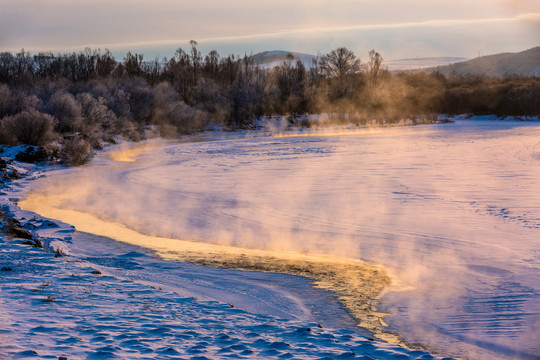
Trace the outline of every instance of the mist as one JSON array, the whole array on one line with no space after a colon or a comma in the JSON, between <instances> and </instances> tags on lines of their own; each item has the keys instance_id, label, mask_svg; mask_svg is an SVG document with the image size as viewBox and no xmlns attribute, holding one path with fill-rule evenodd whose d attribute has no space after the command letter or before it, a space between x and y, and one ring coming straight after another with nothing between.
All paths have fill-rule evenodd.
<instances>
[{"instance_id":1,"label":"mist","mask_svg":"<svg viewBox=\"0 0 540 360\"><path fill-rule=\"evenodd\" d=\"M494 122L484 117L448 124L439 123L440 114L494 114L502 118L538 116L540 79L530 73L481 74L388 72L384 60L441 56L474 58L499 52L520 51L538 45L540 6L532 0L456 1L450 4L389 1L231 2L122 2L14 2L0 0L0 144L35 145L45 158L77 168L44 169L44 177L32 181L20 208L73 224L81 231L148 248L166 260L245 270L288 273L310 278L315 286L334 292L360 325L383 340L403 345L421 343L433 352L474 359L538 359L540 326L540 254L538 250L540 131L538 124L513 121ZM273 68L258 65L255 52L279 49L318 55L309 66L292 55ZM158 135L168 139L147 140Z\"/></svg>"},{"instance_id":2,"label":"mist","mask_svg":"<svg viewBox=\"0 0 540 360\"><path fill-rule=\"evenodd\" d=\"M486 348L495 349L498 356L527 358L540 350L531 336L537 329L539 319L533 310L539 306L536 295L540 286L537 277L531 275L540 265L535 245L540 217L540 206L535 184L540 178L538 167L540 148L538 127L512 122L473 121L438 125L336 134L310 133L295 137L259 137L207 141L162 143L137 149L113 160L107 153L99 157L89 166L63 171L36 181L32 191L49 196L62 195L59 207L93 214L104 220L118 222L140 233L162 237L243 248L294 252L317 256L339 256L384 265L393 281L381 303L382 309L394 314L384 319L394 329L403 332L408 342L423 342L458 356L468 356L473 352L480 358L493 356ZM512 329L513 337L509 338L505 329Z\"/></svg>"}]
</instances>

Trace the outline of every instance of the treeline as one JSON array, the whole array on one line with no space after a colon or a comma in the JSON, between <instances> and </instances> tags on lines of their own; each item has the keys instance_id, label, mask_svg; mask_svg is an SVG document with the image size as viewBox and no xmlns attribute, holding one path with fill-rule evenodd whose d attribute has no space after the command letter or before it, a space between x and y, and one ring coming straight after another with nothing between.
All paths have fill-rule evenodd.
<instances>
[{"instance_id":1,"label":"treeline","mask_svg":"<svg viewBox=\"0 0 540 360\"><path fill-rule=\"evenodd\" d=\"M372 50L363 64L353 52L344 47L338 48L316 59L307 67L290 54L281 65L266 70L257 65L252 56L220 56L215 50L203 57L192 40L188 52L179 48L171 59L145 61L142 55L129 53L119 62L109 51L87 50L78 53L64 54L40 53L33 55L23 50L17 54L0 53L0 142L6 144L22 143L52 147L67 163L85 162L89 153L103 141L110 141L118 134L136 141L144 136L150 125L164 136L175 136L203 129L213 124L229 129L252 128L258 118L289 114L292 121L304 114L328 113L335 122L351 122L359 125L376 122L392 123L406 118L424 121L439 113L455 114L464 113L507 115L540 115L540 80L536 78L512 78L500 79L470 76L466 77L406 72L393 74L385 70L382 57ZM304 116L303 125L310 125Z\"/></svg>"}]
</instances>

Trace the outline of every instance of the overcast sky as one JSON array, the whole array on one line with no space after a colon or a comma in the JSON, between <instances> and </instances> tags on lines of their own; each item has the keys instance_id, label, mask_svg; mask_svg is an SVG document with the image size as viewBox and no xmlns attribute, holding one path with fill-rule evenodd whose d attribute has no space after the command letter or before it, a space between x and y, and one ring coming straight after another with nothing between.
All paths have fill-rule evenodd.
<instances>
[{"instance_id":1,"label":"overcast sky","mask_svg":"<svg viewBox=\"0 0 540 360\"><path fill-rule=\"evenodd\" d=\"M347 46L363 58L372 47L389 60L414 57L443 56L473 57L507 51L516 52L540 45L540 0L534 0L328 0L175 0L0 0L0 51L17 51L23 48L32 52L50 50L54 52L79 51L85 47L110 49L120 60L127 50L144 53L146 59L158 57L171 57L178 46L188 50L190 39L197 40L203 53L216 48L221 55L253 53L278 49L316 54L324 53L339 46Z\"/></svg>"}]
</instances>

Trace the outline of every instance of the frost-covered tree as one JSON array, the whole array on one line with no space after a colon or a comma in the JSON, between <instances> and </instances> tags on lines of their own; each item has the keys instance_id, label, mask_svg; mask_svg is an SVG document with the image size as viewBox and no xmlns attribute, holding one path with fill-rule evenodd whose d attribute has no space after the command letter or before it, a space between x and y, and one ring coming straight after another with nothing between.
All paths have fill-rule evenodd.
<instances>
[{"instance_id":1,"label":"frost-covered tree","mask_svg":"<svg viewBox=\"0 0 540 360\"><path fill-rule=\"evenodd\" d=\"M107 130L113 128L116 118L115 114L108 108L106 100L102 97L95 98L92 94L86 92L84 93L78 94L76 98L81 106L82 114L84 117L86 126L94 131Z\"/></svg>"},{"instance_id":2,"label":"frost-covered tree","mask_svg":"<svg viewBox=\"0 0 540 360\"><path fill-rule=\"evenodd\" d=\"M34 109L27 109L15 115L2 119L2 125L8 134L12 135L18 143L39 146L45 145L51 141L54 136L53 130L55 124L55 120L52 116L40 112Z\"/></svg>"},{"instance_id":3,"label":"frost-covered tree","mask_svg":"<svg viewBox=\"0 0 540 360\"><path fill-rule=\"evenodd\" d=\"M56 124L56 130L61 133L82 131L83 127L82 106L75 98L73 95L63 90L59 90L52 95L49 102L49 110L58 120Z\"/></svg>"}]
</instances>

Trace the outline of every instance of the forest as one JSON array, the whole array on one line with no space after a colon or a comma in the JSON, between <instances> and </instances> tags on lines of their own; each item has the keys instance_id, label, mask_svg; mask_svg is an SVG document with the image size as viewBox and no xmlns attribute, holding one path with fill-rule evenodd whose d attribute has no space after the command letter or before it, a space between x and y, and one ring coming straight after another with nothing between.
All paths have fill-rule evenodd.
<instances>
[{"instance_id":1,"label":"forest","mask_svg":"<svg viewBox=\"0 0 540 360\"><path fill-rule=\"evenodd\" d=\"M264 68L258 65L250 55L221 57L215 50L202 57L195 41L190 41L188 51L179 48L171 58L145 60L143 55L129 52L120 62L108 51L86 49L80 52L57 54L44 52L33 55L23 50L15 54L7 52L0 53L0 143L9 145L24 144L39 146L45 153L70 165L87 163L95 149L105 142L114 142L116 134L133 141L143 140L148 129L153 129L164 137L176 137L214 127L230 130L255 128L261 118L281 116L288 118L291 126L312 126L309 114L328 114L327 124L382 125L396 123L404 119L412 119L413 123L431 123L440 114L492 114L500 116L540 116L540 79L536 77L445 76L437 72L390 72L386 70L382 56L372 49L363 63L350 49L340 47L318 57L308 67L291 55L281 64L272 68Z\"/></svg>"}]
</instances>

